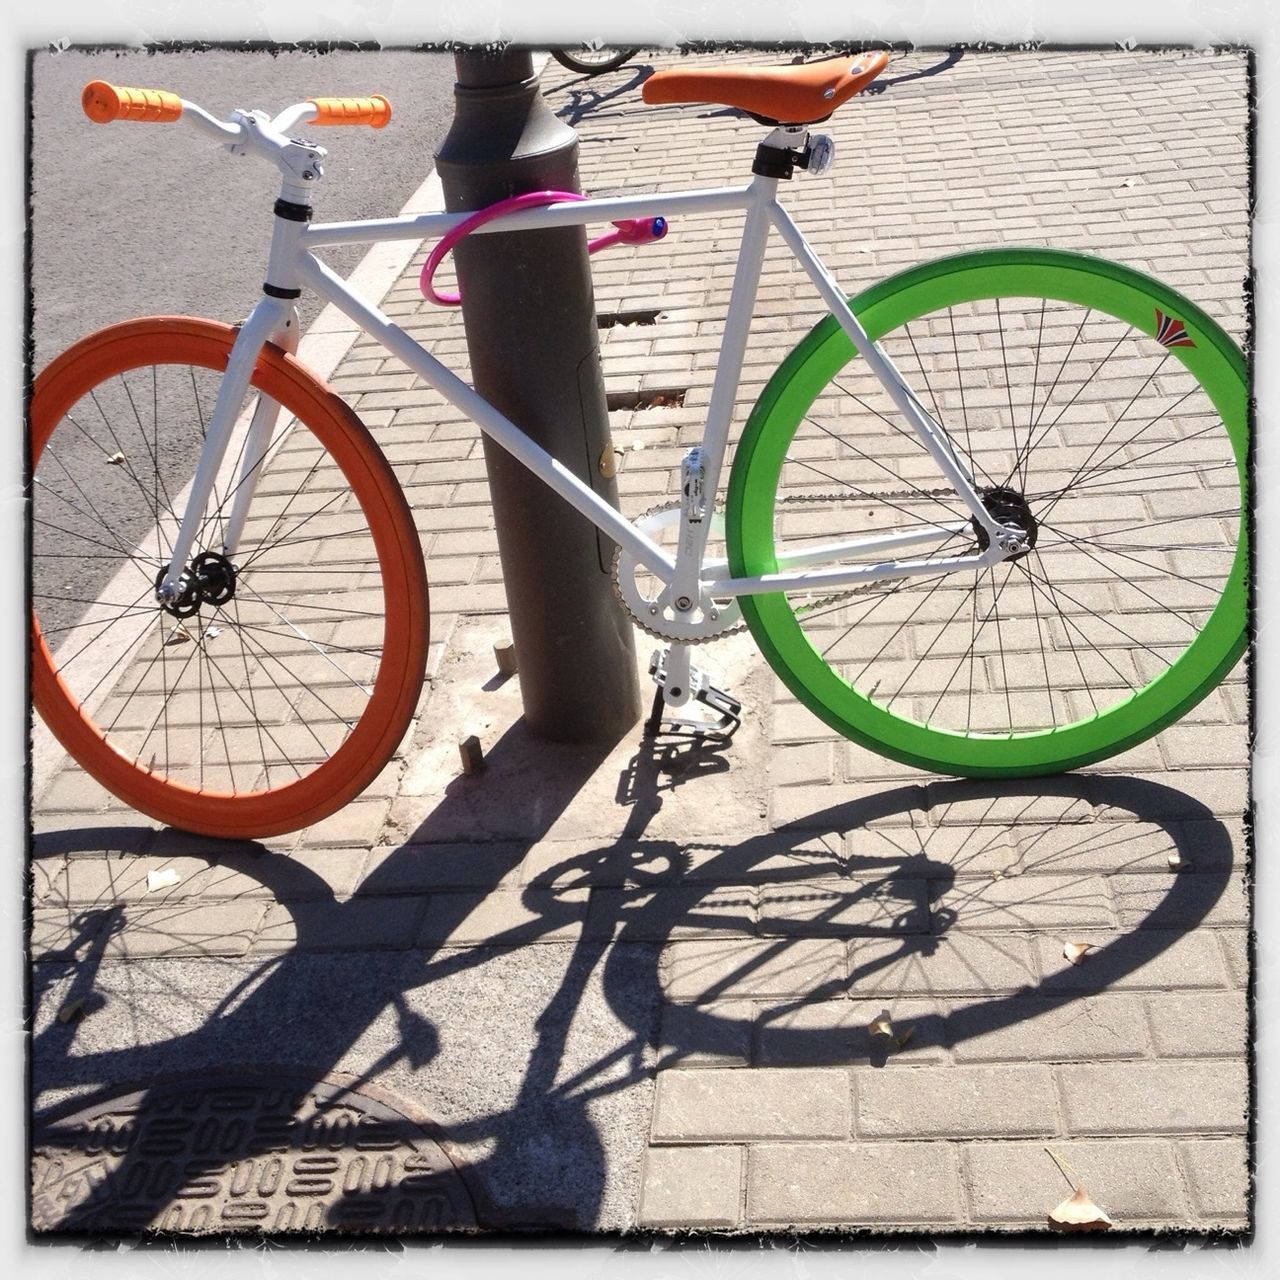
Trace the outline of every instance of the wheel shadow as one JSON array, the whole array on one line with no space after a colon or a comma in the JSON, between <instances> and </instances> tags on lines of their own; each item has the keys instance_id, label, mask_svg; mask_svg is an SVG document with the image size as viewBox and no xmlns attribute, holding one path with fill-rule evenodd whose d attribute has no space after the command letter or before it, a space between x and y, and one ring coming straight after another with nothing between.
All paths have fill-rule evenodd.
<instances>
[{"instance_id":1,"label":"wheel shadow","mask_svg":"<svg viewBox=\"0 0 1280 1280\"><path fill-rule=\"evenodd\" d=\"M292 919L293 940L281 953L249 964L192 1028L119 1048L88 1032L98 1020L132 1013L117 984L98 982L111 940L129 925L130 905L89 904L67 946L34 965L32 1008L47 1005L62 982L61 1004L80 1002L81 1014L64 1022L45 1013L31 1041L33 1095L117 1089L124 1083L227 1070L349 1072L354 1090L429 1073L447 1036L458 1036L457 982L472 973L472 991L503 986L530 1010L528 1042L501 1046L516 1083L510 1099L488 1103L478 1054L475 1079L449 1080L452 1088L478 1092L468 1118L447 1126L483 1229L592 1231L616 1180L607 1126L621 1122L615 1106L645 1109L657 1070L745 1045L745 1056L798 1064L884 1060L887 1049L863 1027L841 1032L802 1024L806 1007L854 995L892 1003L895 975L946 945L984 903L979 895L953 906L956 884L977 865L985 845L942 851L941 826L922 826L922 789L903 785L811 814L793 826L734 843L663 840L645 834L666 793L727 769L725 752L648 742L620 772L615 799L631 807L621 836L592 843L518 881L524 916L473 945L449 941L471 913L510 887L524 862L603 766L610 747L568 748L539 743L518 723L489 751L484 787L456 778L418 828L374 868L350 898L339 899L325 879L282 854L235 843L206 853L207 864L249 874ZM1137 924L1090 952L1087 964L1028 979L1024 987L911 1017L913 1048L951 1048L1111 988L1155 959L1200 923L1220 898L1238 861L1228 829L1202 804L1166 785L1134 778L1072 775L1028 784L930 783L929 813L960 807L976 832L1018 830L1031 807L1053 800L1159 827L1194 873L1170 876L1167 892ZM525 834L484 844L484 883L425 893L435 940L382 951L360 948L369 904L386 911L421 879L421 860L456 849L458 827L473 819L480 789L512 806L509 826ZM802 998L776 998L761 1018L734 1015L730 996L797 962L805 944L836 936L853 943L849 968L808 986ZM111 1218L121 1187L136 1185L139 1154L127 1150L116 1169L68 1210L58 1234L115 1235ZM664 1022L663 1007L673 998L663 958L670 943L694 943L717 977ZM744 905L808 890L817 880L827 897L782 931L770 935ZM36 838L35 857L103 847L102 831L65 831ZM180 1198L185 1176L180 1165L152 1191L157 1206ZM859 852L869 833L889 831L901 842L897 852ZM352 1050L372 1037L386 1047L350 1074ZM554 966L534 964L540 945L562 940ZM1023 871L1050 868L1024 839ZM537 788L517 785L534 763L542 770ZM601 1029L582 1051L583 1022ZM1056 857L1068 864L1073 846L1058 841ZM40 1126L68 1109L60 1106L35 1117ZM1082 822L1082 843L1105 824ZM844 921L863 919L850 938Z\"/></svg>"}]
</instances>

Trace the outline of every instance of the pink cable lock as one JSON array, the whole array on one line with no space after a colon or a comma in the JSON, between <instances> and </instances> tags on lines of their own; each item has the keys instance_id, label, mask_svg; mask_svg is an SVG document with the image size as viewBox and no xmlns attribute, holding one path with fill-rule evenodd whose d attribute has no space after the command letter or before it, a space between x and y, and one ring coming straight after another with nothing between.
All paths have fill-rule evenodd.
<instances>
[{"instance_id":1,"label":"pink cable lock","mask_svg":"<svg viewBox=\"0 0 1280 1280\"><path fill-rule=\"evenodd\" d=\"M444 257L467 235L483 224L505 214L529 207L537 207L563 201L581 201L588 198L578 193L559 191L540 191L521 194L495 203L475 213L443 236L430 253L421 273L420 284L424 296L439 305L455 306L460 304L461 294L437 291L432 282L434 274ZM621 220L613 223L615 230L588 242L588 252L594 253L618 243L641 244L660 239L667 234L668 224L664 217Z\"/></svg>"}]
</instances>

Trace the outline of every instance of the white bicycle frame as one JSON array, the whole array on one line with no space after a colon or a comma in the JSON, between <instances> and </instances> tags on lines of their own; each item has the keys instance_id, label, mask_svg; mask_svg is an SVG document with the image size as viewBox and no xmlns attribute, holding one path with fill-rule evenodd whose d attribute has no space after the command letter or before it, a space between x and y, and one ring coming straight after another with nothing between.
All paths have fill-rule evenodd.
<instances>
[{"instance_id":1,"label":"white bicycle frame","mask_svg":"<svg viewBox=\"0 0 1280 1280\"><path fill-rule=\"evenodd\" d=\"M745 219L702 444L705 493L717 495L769 231L777 231L851 341L979 525L987 531L987 547L978 553L945 558L893 559L895 554L928 542L939 543L973 527L970 522L926 525L907 531L806 548L780 558L776 573L731 578L726 561L704 561L709 521L685 518L677 554L672 557L371 303L360 299L313 251L338 244L439 238L471 215L442 213L328 224L276 219L266 277L275 294L308 288L335 305L665 584L662 602L680 601L688 614L710 600L784 590L849 588L873 581L952 571L980 571L1023 548L1023 531L994 520L941 430L891 361L869 337L848 306L844 294L777 198L778 179L756 175L747 186L556 203L495 218L473 234L529 230L659 216L666 217L741 210ZM265 295L240 330L220 389L161 595L176 594L262 346L268 341L295 344L296 314L289 299ZM306 203L310 190L281 158L288 128L307 117L299 107L267 124L264 116L235 113L239 128L218 122L190 104L183 104L207 130L243 138L237 146L273 154L286 176L281 198ZM233 558L279 409L264 398L250 425L223 552ZM794 148L807 140L807 131L781 128L769 136L768 145ZM869 555L875 562L852 565L834 563Z\"/></svg>"}]
</instances>

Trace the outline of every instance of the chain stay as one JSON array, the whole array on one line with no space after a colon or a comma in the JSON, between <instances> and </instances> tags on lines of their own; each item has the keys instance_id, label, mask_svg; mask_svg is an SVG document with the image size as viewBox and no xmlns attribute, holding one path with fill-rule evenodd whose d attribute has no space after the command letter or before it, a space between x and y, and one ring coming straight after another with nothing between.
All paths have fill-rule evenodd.
<instances>
[{"instance_id":1,"label":"chain stay","mask_svg":"<svg viewBox=\"0 0 1280 1280\"><path fill-rule=\"evenodd\" d=\"M802 494L784 495L778 499L778 504L865 504L925 497L941 498L954 496L955 490L948 485L932 489L914 488L858 497L846 493ZM642 632L659 640L691 644L703 644L747 630L747 623L743 621L709 636L697 637L674 637L667 632L655 627L634 612L623 594L620 583L622 548L614 547L612 585L618 602ZM882 590L883 583L871 582L859 587L852 587L811 602L796 611L800 615L835 604L845 599ZM663 503L649 509L636 518L636 522L672 509L673 503Z\"/></svg>"}]
</instances>

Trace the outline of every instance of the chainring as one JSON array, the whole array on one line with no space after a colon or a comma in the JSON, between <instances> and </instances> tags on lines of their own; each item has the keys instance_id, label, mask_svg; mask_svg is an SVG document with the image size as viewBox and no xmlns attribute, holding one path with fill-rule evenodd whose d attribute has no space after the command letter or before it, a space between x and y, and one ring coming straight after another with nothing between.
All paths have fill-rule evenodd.
<instances>
[{"instance_id":1,"label":"chainring","mask_svg":"<svg viewBox=\"0 0 1280 1280\"><path fill-rule=\"evenodd\" d=\"M658 639L682 643L703 643L745 629L739 605L735 599L716 601L713 609L695 611L696 616L689 618L677 617L657 604L661 586L654 580L652 594L646 593L639 576L648 572L637 559L621 548L616 548L613 562L613 586L619 601L642 631ZM635 524L639 530L652 537L679 525L682 514L680 504L653 507L636 519ZM720 514L712 514L711 518L713 535L723 536L724 521Z\"/></svg>"}]
</instances>

